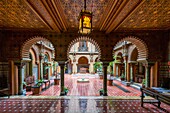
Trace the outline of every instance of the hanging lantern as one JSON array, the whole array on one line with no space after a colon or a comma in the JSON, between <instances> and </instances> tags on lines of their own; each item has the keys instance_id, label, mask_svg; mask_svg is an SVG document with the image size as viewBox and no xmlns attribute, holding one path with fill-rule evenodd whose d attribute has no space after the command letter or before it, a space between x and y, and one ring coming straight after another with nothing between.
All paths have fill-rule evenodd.
<instances>
[{"instance_id":1,"label":"hanging lantern","mask_svg":"<svg viewBox=\"0 0 170 113\"><path fill-rule=\"evenodd\" d=\"M86 10L86 0L85 1L84 10L81 10L80 14L78 18L79 24L79 33L84 34L90 34L92 30L92 12Z\"/></svg>"}]
</instances>

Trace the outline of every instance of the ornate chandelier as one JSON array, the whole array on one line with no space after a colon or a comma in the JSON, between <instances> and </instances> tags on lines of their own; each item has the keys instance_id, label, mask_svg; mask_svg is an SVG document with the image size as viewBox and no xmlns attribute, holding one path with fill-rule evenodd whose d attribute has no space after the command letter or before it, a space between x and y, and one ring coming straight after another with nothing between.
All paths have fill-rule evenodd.
<instances>
[{"instance_id":1,"label":"ornate chandelier","mask_svg":"<svg viewBox=\"0 0 170 113\"><path fill-rule=\"evenodd\" d=\"M92 30L92 12L86 10L86 0L84 0L84 9L82 10L81 11L78 18L79 24L79 33L84 34L90 34Z\"/></svg>"}]
</instances>

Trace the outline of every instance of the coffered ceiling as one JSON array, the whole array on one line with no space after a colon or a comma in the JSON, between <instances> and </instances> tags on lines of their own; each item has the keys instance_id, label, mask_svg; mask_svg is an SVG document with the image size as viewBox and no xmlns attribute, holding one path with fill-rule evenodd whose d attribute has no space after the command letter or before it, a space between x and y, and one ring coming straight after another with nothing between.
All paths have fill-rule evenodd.
<instances>
[{"instance_id":1,"label":"coffered ceiling","mask_svg":"<svg viewBox=\"0 0 170 113\"><path fill-rule=\"evenodd\" d=\"M70 31L74 31L78 30L78 22L77 18L81 10L84 6L84 0L0 0L0 29L21 29L36 30L53 31L58 33ZM170 29L170 0L86 0L87 10L94 12L93 13L93 29L103 31L109 33L115 31L120 31L137 30L135 29L142 30L166 30Z\"/></svg>"}]
</instances>

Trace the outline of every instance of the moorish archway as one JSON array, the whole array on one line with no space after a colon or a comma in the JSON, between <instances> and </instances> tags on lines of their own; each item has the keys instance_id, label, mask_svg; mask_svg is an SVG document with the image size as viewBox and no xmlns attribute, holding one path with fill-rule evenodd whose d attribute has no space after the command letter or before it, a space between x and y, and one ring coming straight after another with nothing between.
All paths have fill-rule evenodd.
<instances>
[{"instance_id":1,"label":"moorish archway","mask_svg":"<svg viewBox=\"0 0 170 113\"><path fill-rule=\"evenodd\" d=\"M147 61L148 57L148 48L144 41L138 38L133 36L128 36L130 37L126 37L122 39L117 43L115 47L118 46L119 43L121 42L128 41L135 45L138 51L138 56L137 61Z\"/></svg>"},{"instance_id":2,"label":"moorish archway","mask_svg":"<svg viewBox=\"0 0 170 113\"><path fill-rule=\"evenodd\" d=\"M98 43L94 40L89 37L85 36L80 36L82 37L79 37L73 40L69 45L67 51L67 57L69 60L69 53L72 46L76 43L81 41L85 41L84 40L89 42L95 45L96 48L98 52L98 57L100 60L101 54L101 50Z\"/></svg>"},{"instance_id":3,"label":"moorish archway","mask_svg":"<svg viewBox=\"0 0 170 113\"><path fill-rule=\"evenodd\" d=\"M33 45L39 41L45 41L52 42L47 39L43 37L35 36L37 37L33 37L25 41L24 43L21 47L20 54L20 58L23 59L29 59L29 51L32 46Z\"/></svg>"}]
</instances>

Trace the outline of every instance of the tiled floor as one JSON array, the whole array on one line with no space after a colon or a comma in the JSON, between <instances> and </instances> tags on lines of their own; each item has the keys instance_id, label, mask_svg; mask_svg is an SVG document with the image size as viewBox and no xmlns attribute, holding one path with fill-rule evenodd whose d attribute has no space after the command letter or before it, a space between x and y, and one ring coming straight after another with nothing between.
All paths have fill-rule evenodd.
<instances>
[{"instance_id":1,"label":"tiled floor","mask_svg":"<svg viewBox=\"0 0 170 113\"><path fill-rule=\"evenodd\" d=\"M99 96L99 91L103 86L103 79L99 79L98 75L84 74L80 74L72 75L66 74L65 77L65 87L68 87L69 91L67 95L70 96ZM130 92L125 92L116 86L107 86L108 92L108 96L140 96L140 91L135 89L131 87L128 87L124 85L122 85L119 81L115 80L112 82L118 85L118 86L123 88L129 91ZM59 96L60 94L60 85L52 85L51 87L41 93L40 95L45 96ZM89 83L78 83L76 80L80 78L87 78L89 79ZM27 92L27 95L31 95L33 93L31 92Z\"/></svg>"},{"instance_id":2,"label":"tiled floor","mask_svg":"<svg viewBox=\"0 0 170 113\"><path fill-rule=\"evenodd\" d=\"M76 96L78 97L73 97L45 98L22 98L18 99L18 98L5 99L1 99L0 102L0 113L170 113L170 106L167 105L163 103L161 104L161 108L163 108L164 109L159 109L153 105L151 104L144 104L144 107L140 107L140 100L127 100L129 99L123 100L117 100L108 98L98 97L80 97Z\"/></svg>"},{"instance_id":3,"label":"tiled floor","mask_svg":"<svg viewBox=\"0 0 170 113\"><path fill-rule=\"evenodd\" d=\"M98 78L100 77L93 75L89 76L84 75L83 78L89 78L89 83L79 83L78 84L77 79L82 77L82 75L65 75L65 86L69 88L69 91L67 96L59 96L60 94L60 85L54 85L50 86L47 90L43 91L39 96L35 95L36 96L32 95L32 92L27 92L27 96L11 96L10 99L2 98L0 98L0 113L170 113L170 106L166 104L162 103L161 104L161 109L151 104L144 103L144 107L141 107L140 96L140 91L135 89L131 87L127 87L123 85L118 81L114 80L113 82L118 85L116 86L108 86L108 95L110 96L100 96L98 91L101 87L102 89L103 82L104 81ZM125 92L121 89L125 89L129 91ZM151 99L153 98L147 97L144 99Z\"/></svg>"}]
</instances>

